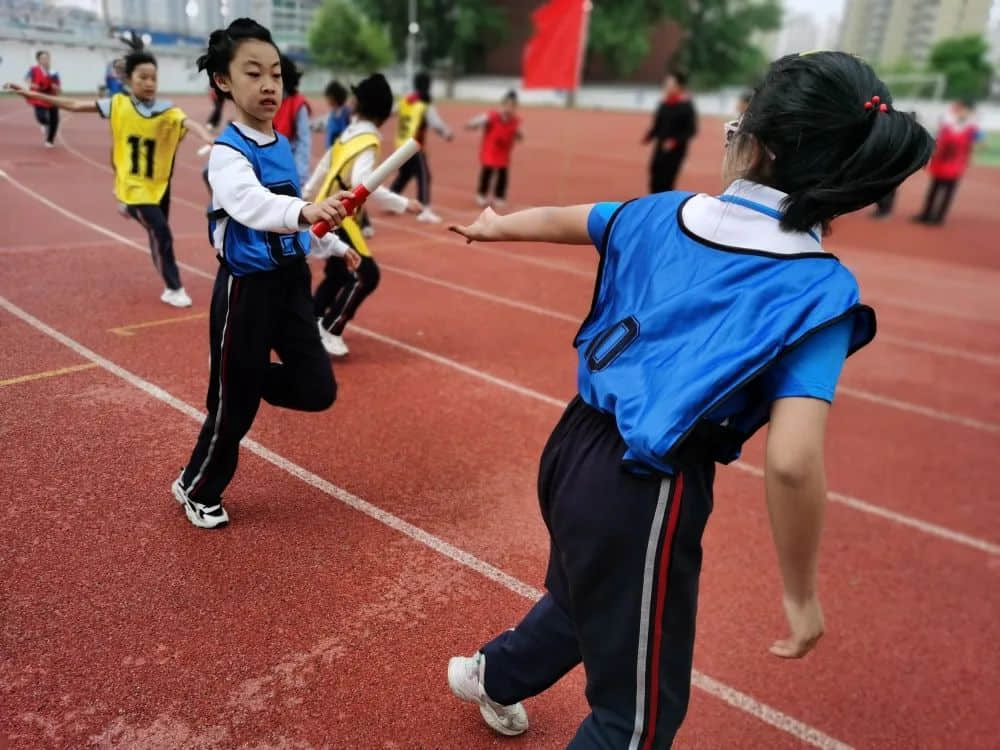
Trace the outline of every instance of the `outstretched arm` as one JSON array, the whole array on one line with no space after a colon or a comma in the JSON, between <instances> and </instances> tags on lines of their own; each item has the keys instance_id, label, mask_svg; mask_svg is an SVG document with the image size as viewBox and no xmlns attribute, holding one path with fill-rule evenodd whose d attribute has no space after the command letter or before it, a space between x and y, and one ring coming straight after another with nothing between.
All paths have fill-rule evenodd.
<instances>
[{"instance_id":1,"label":"outstretched arm","mask_svg":"<svg viewBox=\"0 0 1000 750\"><path fill-rule=\"evenodd\" d=\"M214 143L214 139L211 133L200 123L189 117L183 121L183 127L189 130L205 143L210 145Z\"/></svg>"},{"instance_id":2,"label":"outstretched arm","mask_svg":"<svg viewBox=\"0 0 1000 750\"><path fill-rule=\"evenodd\" d=\"M521 241L587 245L592 244L588 229L588 219L594 204L583 204L572 206L531 208L502 216L497 214L490 208L485 209L475 222L467 226L449 226L450 230L466 238L469 243L473 241Z\"/></svg>"},{"instance_id":3,"label":"outstretched arm","mask_svg":"<svg viewBox=\"0 0 1000 750\"><path fill-rule=\"evenodd\" d=\"M61 109L76 112L97 112L98 108L96 102L92 101L83 101L66 97L50 95L31 90L20 84L14 83L6 83L4 88L24 97L29 97L52 104Z\"/></svg>"}]
</instances>

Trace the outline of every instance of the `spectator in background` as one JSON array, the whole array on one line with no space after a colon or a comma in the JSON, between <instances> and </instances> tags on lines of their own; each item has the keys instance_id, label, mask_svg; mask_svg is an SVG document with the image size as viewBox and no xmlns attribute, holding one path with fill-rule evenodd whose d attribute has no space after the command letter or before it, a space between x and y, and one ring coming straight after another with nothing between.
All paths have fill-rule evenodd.
<instances>
[{"instance_id":1,"label":"spectator in background","mask_svg":"<svg viewBox=\"0 0 1000 750\"><path fill-rule=\"evenodd\" d=\"M895 188L876 202L876 208L871 218L880 219L888 218L891 214L898 188ZM917 112L911 110L908 114L917 121Z\"/></svg>"},{"instance_id":2,"label":"spectator in background","mask_svg":"<svg viewBox=\"0 0 1000 750\"><path fill-rule=\"evenodd\" d=\"M928 225L939 225L944 222L959 181L968 167L974 145L981 137L981 132L973 119L974 104L970 101L960 100L954 102L943 120L937 135L936 148L928 167L932 179L923 210L914 220Z\"/></svg>"},{"instance_id":3,"label":"spectator in background","mask_svg":"<svg viewBox=\"0 0 1000 750\"><path fill-rule=\"evenodd\" d=\"M329 149L350 123L353 109L347 105L348 93L344 86L337 80L332 80L325 89L325 97L330 109L325 125L325 146Z\"/></svg>"},{"instance_id":4,"label":"spectator in background","mask_svg":"<svg viewBox=\"0 0 1000 750\"><path fill-rule=\"evenodd\" d=\"M36 53L36 65L31 68L25 76L25 80L30 90L51 96L59 96L61 89L59 74L51 70L51 60L50 55L47 51L41 50ZM28 97L27 101L34 109L36 119L40 126L45 140L44 144L46 148L53 148L59 122L59 111L57 107L49 102L40 99Z\"/></svg>"},{"instance_id":5,"label":"spectator in background","mask_svg":"<svg viewBox=\"0 0 1000 750\"><path fill-rule=\"evenodd\" d=\"M118 93L122 93L126 90L123 82L124 76L124 60L121 58L116 58L107 66L105 77L105 96L113 96Z\"/></svg>"},{"instance_id":6,"label":"spectator in background","mask_svg":"<svg viewBox=\"0 0 1000 750\"><path fill-rule=\"evenodd\" d=\"M650 166L650 193L656 193L673 190L678 173L686 155L689 142L697 132L696 112L687 89L687 75L675 70L667 76L664 88L664 98L657 110L651 127L643 140L643 144L655 143Z\"/></svg>"},{"instance_id":7,"label":"spectator in background","mask_svg":"<svg viewBox=\"0 0 1000 750\"><path fill-rule=\"evenodd\" d=\"M311 136L310 127L310 106L305 96L298 92L298 88L302 73L298 69L294 61L282 53L280 59L284 96L273 121L273 129L287 138L291 145L300 182L304 186L310 175Z\"/></svg>"}]
</instances>

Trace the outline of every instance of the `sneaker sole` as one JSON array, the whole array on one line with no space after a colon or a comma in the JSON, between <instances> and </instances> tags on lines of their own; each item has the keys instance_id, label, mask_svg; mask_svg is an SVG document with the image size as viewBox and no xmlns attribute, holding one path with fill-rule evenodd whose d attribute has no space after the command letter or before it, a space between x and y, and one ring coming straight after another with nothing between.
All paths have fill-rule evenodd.
<instances>
[{"instance_id":1,"label":"sneaker sole","mask_svg":"<svg viewBox=\"0 0 1000 750\"><path fill-rule=\"evenodd\" d=\"M454 657L449 660L448 673L448 684L453 695L463 701L476 704L479 708L482 718L491 729L505 736L519 736L529 729L527 724L522 728L510 728L502 721L493 708L476 697L468 695L456 687L458 679L452 677L453 668L460 669L460 657Z\"/></svg>"},{"instance_id":2,"label":"sneaker sole","mask_svg":"<svg viewBox=\"0 0 1000 750\"><path fill-rule=\"evenodd\" d=\"M175 480L171 487L172 493L175 499L183 508L187 517L191 524L199 528L208 529L213 529L222 528L228 525L228 518L220 522L211 523L207 523L199 517L196 511L191 507L179 486L178 480Z\"/></svg>"}]
</instances>

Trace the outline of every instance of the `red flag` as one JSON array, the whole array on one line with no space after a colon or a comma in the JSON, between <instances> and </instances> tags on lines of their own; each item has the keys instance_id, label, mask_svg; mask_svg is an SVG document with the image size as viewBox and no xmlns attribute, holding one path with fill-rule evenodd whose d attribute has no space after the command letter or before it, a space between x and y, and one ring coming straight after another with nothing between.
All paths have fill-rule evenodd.
<instances>
[{"instance_id":1,"label":"red flag","mask_svg":"<svg viewBox=\"0 0 1000 750\"><path fill-rule=\"evenodd\" d=\"M536 9L532 15L535 33L525 46L522 59L523 88L551 88L571 90L577 88L584 43L587 0L550 0L546 4Z\"/></svg>"}]
</instances>

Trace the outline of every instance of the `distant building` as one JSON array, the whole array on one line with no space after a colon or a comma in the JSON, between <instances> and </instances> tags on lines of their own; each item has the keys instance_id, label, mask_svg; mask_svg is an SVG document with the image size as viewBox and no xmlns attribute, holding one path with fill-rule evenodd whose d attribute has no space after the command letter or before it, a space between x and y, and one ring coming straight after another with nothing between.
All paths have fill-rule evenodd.
<instances>
[{"instance_id":1,"label":"distant building","mask_svg":"<svg viewBox=\"0 0 1000 750\"><path fill-rule=\"evenodd\" d=\"M784 13L782 26L777 35L772 57L778 58L791 54L814 50L820 47L821 30L813 15L802 13Z\"/></svg>"},{"instance_id":2,"label":"distant building","mask_svg":"<svg viewBox=\"0 0 1000 750\"><path fill-rule=\"evenodd\" d=\"M926 61L934 44L945 38L985 33L992 0L848 0L840 43L842 49L859 55L873 62L890 64L907 58L919 64Z\"/></svg>"}]
</instances>

